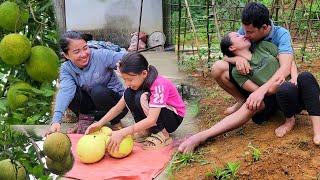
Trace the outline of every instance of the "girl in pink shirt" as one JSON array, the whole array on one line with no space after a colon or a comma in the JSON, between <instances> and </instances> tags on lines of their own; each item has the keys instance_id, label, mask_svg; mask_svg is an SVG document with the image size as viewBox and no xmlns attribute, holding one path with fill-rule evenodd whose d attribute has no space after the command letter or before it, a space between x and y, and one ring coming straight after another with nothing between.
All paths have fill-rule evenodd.
<instances>
[{"instance_id":1,"label":"girl in pink shirt","mask_svg":"<svg viewBox=\"0 0 320 180\"><path fill-rule=\"evenodd\" d=\"M121 75L124 80L127 87L122 98L120 100L101 120L93 124L87 129L86 133L90 133L99 129L114 117L116 116L127 106L131 112L136 123L133 125L113 132L108 145L108 149L112 151L117 150L122 139L129 134L145 132L149 132L150 134L144 141L144 148L146 149L163 147L171 143L172 139L169 134L175 131L181 123L185 114L185 105L174 84L170 81L162 76L158 75L156 68L148 63L145 57L139 53L129 53L123 58L119 64L119 68Z\"/></svg>"}]
</instances>

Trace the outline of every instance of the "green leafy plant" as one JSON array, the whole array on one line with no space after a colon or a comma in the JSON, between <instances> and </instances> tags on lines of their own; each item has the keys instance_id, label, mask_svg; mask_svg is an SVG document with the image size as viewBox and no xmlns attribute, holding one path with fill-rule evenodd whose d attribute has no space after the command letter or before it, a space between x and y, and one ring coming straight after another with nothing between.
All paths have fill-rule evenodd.
<instances>
[{"instance_id":1,"label":"green leafy plant","mask_svg":"<svg viewBox=\"0 0 320 180\"><path fill-rule=\"evenodd\" d=\"M254 162L259 161L261 157L261 151L257 148L250 144L250 145L247 146L250 148L250 151Z\"/></svg>"},{"instance_id":2,"label":"green leafy plant","mask_svg":"<svg viewBox=\"0 0 320 180\"><path fill-rule=\"evenodd\" d=\"M216 179L221 180L232 179L236 179L238 178L237 174L240 167L240 162L229 162L223 167L215 167L213 172L210 172L206 174L207 177Z\"/></svg>"},{"instance_id":3,"label":"green leafy plant","mask_svg":"<svg viewBox=\"0 0 320 180\"><path fill-rule=\"evenodd\" d=\"M168 172L169 176L172 176L174 172L182 168L187 166L191 166L194 163L199 163L202 165L204 165L210 163L209 161L205 160L203 156L204 152L200 152L198 151L194 153L189 153L185 154L178 152L176 152L173 156L172 160L171 160L169 165Z\"/></svg>"}]
</instances>

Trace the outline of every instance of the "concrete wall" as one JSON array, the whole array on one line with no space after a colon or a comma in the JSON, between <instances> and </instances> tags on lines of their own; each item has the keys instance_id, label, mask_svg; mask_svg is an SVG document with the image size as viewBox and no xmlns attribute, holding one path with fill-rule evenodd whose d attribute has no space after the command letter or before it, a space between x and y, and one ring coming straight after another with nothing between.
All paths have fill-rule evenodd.
<instances>
[{"instance_id":1,"label":"concrete wall","mask_svg":"<svg viewBox=\"0 0 320 180\"><path fill-rule=\"evenodd\" d=\"M66 30L74 30L92 33L97 39L109 40L110 41L125 47L129 45L131 34L133 32L138 31L140 8L140 0L65 0L66 22ZM149 34L155 31L163 31L162 0L144 0L142 18L141 30Z\"/></svg>"}]
</instances>

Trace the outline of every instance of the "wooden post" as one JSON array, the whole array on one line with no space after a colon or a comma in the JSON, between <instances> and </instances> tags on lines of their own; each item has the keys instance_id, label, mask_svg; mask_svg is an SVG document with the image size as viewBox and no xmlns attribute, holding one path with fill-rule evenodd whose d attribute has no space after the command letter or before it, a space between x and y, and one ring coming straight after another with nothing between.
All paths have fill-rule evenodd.
<instances>
[{"instance_id":1,"label":"wooden post","mask_svg":"<svg viewBox=\"0 0 320 180\"><path fill-rule=\"evenodd\" d=\"M58 29L60 35L64 33L67 29L66 28L66 17L65 4L65 0L55 0L53 1L54 5L54 8L57 21Z\"/></svg>"}]
</instances>

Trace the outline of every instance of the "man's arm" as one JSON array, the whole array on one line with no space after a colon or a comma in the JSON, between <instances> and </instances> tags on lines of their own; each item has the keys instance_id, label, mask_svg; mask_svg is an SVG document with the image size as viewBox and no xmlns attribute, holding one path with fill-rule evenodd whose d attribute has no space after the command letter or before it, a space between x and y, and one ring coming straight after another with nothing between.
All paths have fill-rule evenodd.
<instances>
[{"instance_id":1,"label":"man's arm","mask_svg":"<svg viewBox=\"0 0 320 180\"><path fill-rule=\"evenodd\" d=\"M251 80L247 80L242 86L242 88L249 92L253 92L255 91L260 87L252 81ZM281 79L277 79L277 81L269 88L267 93L265 94L270 95L275 94L280 86L285 80L284 78L279 78Z\"/></svg>"},{"instance_id":2,"label":"man's arm","mask_svg":"<svg viewBox=\"0 0 320 180\"><path fill-rule=\"evenodd\" d=\"M279 58L280 67L272 77L272 78L268 80L265 84L264 84L258 89L262 89L261 88L267 92L267 91L273 83L275 83L277 80L278 79L282 77L288 77L286 76L290 75L291 66L294 60L294 58L293 54L281 54L280 53Z\"/></svg>"},{"instance_id":3,"label":"man's arm","mask_svg":"<svg viewBox=\"0 0 320 180\"><path fill-rule=\"evenodd\" d=\"M297 85L298 70L295 62L293 61L292 60L291 70L290 71L290 75L291 77L290 82L296 85Z\"/></svg>"}]
</instances>

